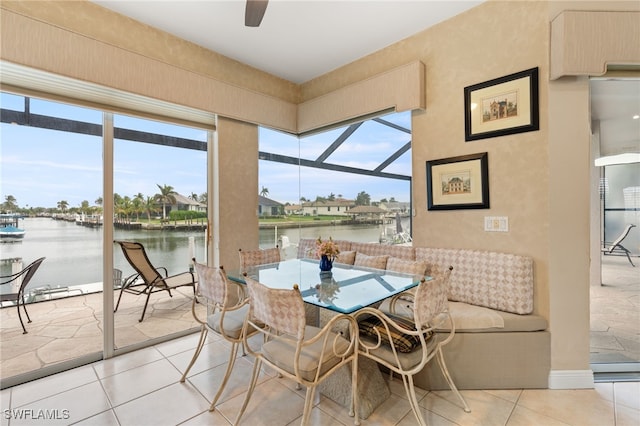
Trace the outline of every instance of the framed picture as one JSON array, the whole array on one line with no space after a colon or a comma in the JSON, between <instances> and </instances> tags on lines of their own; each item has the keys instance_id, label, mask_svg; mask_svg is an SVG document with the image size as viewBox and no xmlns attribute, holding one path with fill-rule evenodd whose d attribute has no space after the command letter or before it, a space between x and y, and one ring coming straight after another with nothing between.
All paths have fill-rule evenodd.
<instances>
[{"instance_id":1,"label":"framed picture","mask_svg":"<svg viewBox=\"0 0 640 426\"><path fill-rule=\"evenodd\" d=\"M469 141L531 131L539 130L538 67L470 86L464 88L465 128L465 141Z\"/></svg>"},{"instance_id":2,"label":"framed picture","mask_svg":"<svg viewBox=\"0 0 640 426\"><path fill-rule=\"evenodd\" d=\"M489 208L488 163L488 153L484 153L434 160L426 162L427 195L427 210L481 209Z\"/></svg>"}]
</instances>

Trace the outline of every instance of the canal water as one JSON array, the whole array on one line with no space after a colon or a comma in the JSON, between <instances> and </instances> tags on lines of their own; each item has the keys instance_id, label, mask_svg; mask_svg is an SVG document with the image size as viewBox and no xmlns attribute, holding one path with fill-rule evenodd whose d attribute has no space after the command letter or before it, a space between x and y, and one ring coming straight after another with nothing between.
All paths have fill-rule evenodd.
<instances>
[{"instance_id":1,"label":"canal water","mask_svg":"<svg viewBox=\"0 0 640 426\"><path fill-rule=\"evenodd\" d=\"M25 266L39 257L47 257L27 287L32 289L38 287L53 288L78 286L102 281L102 229L85 227L69 222L47 218L26 218L20 221L20 227L26 230L25 238L16 242L4 242L0 244L1 276L10 274L10 264L4 259L21 258ZM190 256L189 237L193 237L195 243L194 254L196 258L205 261L205 235L203 231L120 230L116 228L114 238L142 242L152 263L157 266L165 266L171 275L188 270ZM285 259L296 257L296 245L301 238L329 238L365 242L378 242L384 229L380 226L372 225L331 225L299 228L260 229L260 248L274 247L276 242L282 246L288 241L290 247L283 247ZM116 245L114 266L122 270L125 277L134 272L122 255L120 248Z\"/></svg>"}]
</instances>

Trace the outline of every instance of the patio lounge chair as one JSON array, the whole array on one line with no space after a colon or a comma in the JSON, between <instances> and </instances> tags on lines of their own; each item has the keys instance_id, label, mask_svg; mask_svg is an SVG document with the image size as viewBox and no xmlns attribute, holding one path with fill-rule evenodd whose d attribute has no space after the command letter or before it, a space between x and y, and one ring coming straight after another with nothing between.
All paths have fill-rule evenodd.
<instances>
[{"instance_id":1,"label":"patio lounge chair","mask_svg":"<svg viewBox=\"0 0 640 426\"><path fill-rule=\"evenodd\" d=\"M121 246L124 256L137 273L125 279L120 288L120 292L114 312L117 311L123 292L137 295L146 294L146 301L139 322L143 321L151 294L161 291L167 291L172 298L171 290L179 287L190 286L193 290L195 296L195 285L196 281L194 272L186 272L169 276L166 268L162 267L155 268L150 261L142 244L137 242L121 241L114 241Z\"/></svg>"},{"instance_id":2,"label":"patio lounge chair","mask_svg":"<svg viewBox=\"0 0 640 426\"><path fill-rule=\"evenodd\" d=\"M603 254L608 255L626 255L631 265L635 267L634 263L632 261L630 256L631 252L621 244L623 240L627 237L631 229L637 225L632 224L628 224L618 238L611 243L604 242L601 250Z\"/></svg>"},{"instance_id":3,"label":"patio lounge chair","mask_svg":"<svg viewBox=\"0 0 640 426\"><path fill-rule=\"evenodd\" d=\"M26 287L45 258L45 256L36 260L20 271L8 276L1 276L0 279L7 279L6 281L2 281L0 285L7 285L15 282L19 282L18 292L0 294L0 302L10 301L15 302L18 312L18 316L23 329L23 334L27 334L20 312L20 306L21 304L29 323L32 322L27 312L24 297L24 292Z\"/></svg>"}]
</instances>

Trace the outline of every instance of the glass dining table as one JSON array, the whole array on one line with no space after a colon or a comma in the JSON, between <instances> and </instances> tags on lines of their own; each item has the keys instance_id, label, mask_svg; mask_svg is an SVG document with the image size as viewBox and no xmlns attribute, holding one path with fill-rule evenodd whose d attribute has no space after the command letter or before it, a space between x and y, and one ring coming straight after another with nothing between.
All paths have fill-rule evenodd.
<instances>
[{"instance_id":1,"label":"glass dining table","mask_svg":"<svg viewBox=\"0 0 640 426\"><path fill-rule=\"evenodd\" d=\"M340 313L351 314L366 306L374 305L389 297L407 290L418 285L424 277L420 276L335 263L331 272L320 272L319 267L319 261L311 259L292 259L274 263L249 267L246 272L250 277L271 288L290 289L297 283L303 299L306 303ZM244 283L242 273L229 274L229 278L240 283Z\"/></svg>"},{"instance_id":2,"label":"glass dining table","mask_svg":"<svg viewBox=\"0 0 640 426\"><path fill-rule=\"evenodd\" d=\"M319 271L319 261L311 259L291 259L275 263L249 267L245 273L270 288L290 289L297 283L306 306L308 324L320 326L335 313L351 314L367 306L375 306L387 298L417 286L426 277L395 272L334 263L332 271L328 273ZM360 357L358 365L359 418L365 419L390 396L390 390L376 363L368 358ZM350 399L351 375L349 366L345 366L326 379L319 387L322 394L345 407L349 407ZM242 272L227 275L230 279L244 284Z\"/></svg>"}]
</instances>

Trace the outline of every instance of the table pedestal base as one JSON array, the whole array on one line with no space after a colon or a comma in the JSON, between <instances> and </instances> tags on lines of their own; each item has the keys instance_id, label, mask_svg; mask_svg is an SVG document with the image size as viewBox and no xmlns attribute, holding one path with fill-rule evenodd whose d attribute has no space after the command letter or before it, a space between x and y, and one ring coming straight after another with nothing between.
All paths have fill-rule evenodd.
<instances>
[{"instance_id":1,"label":"table pedestal base","mask_svg":"<svg viewBox=\"0 0 640 426\"><path fill-rule=\"evenodd\" d=\"M391 395L389 388L376 362L368 358L360 356L358 360L358 381L359 415L359 419L367 419L371 413ZM341 367L318 386L321 394L338 403L348 408L351 402L351 364Z\"/></svg>"}]
</instances>

